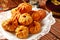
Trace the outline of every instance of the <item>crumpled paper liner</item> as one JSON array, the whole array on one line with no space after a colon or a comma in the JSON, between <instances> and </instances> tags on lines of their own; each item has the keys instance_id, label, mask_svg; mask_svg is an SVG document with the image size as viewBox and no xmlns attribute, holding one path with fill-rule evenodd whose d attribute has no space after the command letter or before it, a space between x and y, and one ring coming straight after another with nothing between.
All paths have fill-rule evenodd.
<instances>
[{"instance_id":1,"label":"crumpled paper liner","mask_svg":"<svg viewBox=\"0 0 60 40\"><path fill-rule=\"evenodd\" d=\"M52 17L52 12L47 12L46 10L46 15L47 15L42 21L42 22L44 25L43 24L42 29L40 33L36 34L35 34L31 36L24 40L35 40L39 39L43 36L47 34L50 30L52 24L53 25L55 22L55 20L53 16ZM11 34L11 33L4 30L1 25L2 21L6 20L11 17L11 11L6 11L8 12L4 12L0 13L0 30L3 35L9 40L23 40L25 39L21 39L17 38L14 34ZM38 10L40 9L34 8L32 9L34 10Z\"/></svg>"}]
</instances>

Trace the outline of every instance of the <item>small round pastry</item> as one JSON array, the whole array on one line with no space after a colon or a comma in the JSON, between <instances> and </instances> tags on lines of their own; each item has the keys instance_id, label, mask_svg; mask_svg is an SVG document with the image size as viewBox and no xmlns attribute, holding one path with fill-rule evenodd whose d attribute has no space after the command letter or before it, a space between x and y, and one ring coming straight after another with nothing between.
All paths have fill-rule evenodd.
<instances>
[{"instance_id":1,"label":"small round pastry","mask_svg":"<svg viewBox=\"0 0 60 40\"><path fill-rule=\"evenodd\" d=\"M18 7L18 9L21 13L25 13L31 11L32 10L32 6L28 3L21 3Z\"/></svg>"},{"instance_id":2,"label":"small round pastry","mask_svg":"<svg viewBox=\"0 0 60 40\"><path fill-rule=\"evenodd\" d=\"M41 21L46 15L46 14L45 10L37 10L39 11L35 11L32 13L32 17L34 21L39 21L40 20Z\"/></svg>"},{"instance_id":3,"label":"small round pastry","mask_svg":"<svg viewBox=\"0 0 60 40\"><path fill-rule=\"evenodd\" d=\"M12 14L15 14L17 12L17 8L13 8L11 11Z\"/></svg>"},{"instance_id":4,"label":"small round pastry","mask_svg":"<svg viewBox=\"0 0 60 40\"><path fill-rule=\"evenodd\" d=\"M33 11L32 15L31 15L34 21L39 21L40 19L40 13L37 11Z\"/></svg>"},{"instance_id":5,"label":"small round pastry","mask_svg":"<svg viewBox=\"0 0 60 40\"><path fill-rule=\"evenodd\" d=\"M11 10L12 17L17 17L18 20L21 13L16 9L18 8L15 8Z\"/></svg>"},{"instance_id":6,"label":"small round pastry","mask_svg":"<svg viewBox=\"0 0 60 40\"><path fill-rule=\"evenodd\" d=\"M20 15L19 19L19 23L24 25L28 25L32 23L33 20L31 16L29 15L31 14L26 13L22 13L24 14Z\"/></svg>"},{"instance_id":7,"label":"small round pastry","mask_svg":"<svg viewBox=\"0 0 60 40\"><path fill-rule=\"evenodd\" d=\"M14 32L18 25L18 23L16 19L17 18L12 18L7 20L6 20L2 23L2 27L6 30L12 32Z\"/></svg>"},{"instance_id":8,"label":"small round pastry","mask_svg":"<svg viewBox=\"0 0 60 40\"><path fill-rule=\"evenodd\" d=\"M28 28L26 26L20 25L22 26L17 27L15 31L16 32L16 36L19 38L27 38L29 34Z\"/></svg>"},{"instance_id":9,"label":"small round pastry","mask_svg":"<svg viewBox=\"0 0 60 40\"><path fill-rule=\"evenodd\" d=\"M33 23L29 25L29 31L31 34L35 34L40 32L41 30L41 24L38 22L34 21Z\"/></svg>"},{"instance_id":10,"label":"small round pastry","mask_svg":"<svg viewBox=\"0 0 60 40\"><path fill-rule=\"evenodd\" d=\"M38 13L39 11L41 18L40 16L41 21L46 15L46 11L44 10L38 10Z\"/></svg>"}]
</instances>

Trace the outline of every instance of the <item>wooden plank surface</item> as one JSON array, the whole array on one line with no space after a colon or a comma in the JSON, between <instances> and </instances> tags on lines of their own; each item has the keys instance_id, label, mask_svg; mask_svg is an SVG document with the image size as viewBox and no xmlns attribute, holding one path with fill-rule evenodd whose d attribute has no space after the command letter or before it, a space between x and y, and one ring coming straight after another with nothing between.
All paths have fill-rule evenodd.
<instances>
[{"instance_id":1,"label":"wooden plank surface","mask_svg":"<svg viewBox=\"0 0 60 40\"><path fill-rule=\"evenodd\" d=\"M60 19L56 19L56 22L52 27L50 32L54 34L56 37L60 39Z\"/></svg>"},{"instance_id":2,"label":"wooden plank surface","mask_svg":"<svg viewBox=\"0 0 60 40\"><path fill-rule=\"evenodd\" d=\"M46 35L42 37L40 37L42 38L38 40L60 40L60 19L56 18L54 19L56 19L56 23L53 25L52 26L50 32Z\"/></svg>"},{"instance_id":3,"label":"wooden plank surface","mask_svg":"<svg viewBox=\"0 0 60 40\"><path fill-rule=\"evenodd\" d=\"M48 34L40 38L42 39L39 40L57 40L57 38L49 32Z\"/></svg>"}]
</instances>

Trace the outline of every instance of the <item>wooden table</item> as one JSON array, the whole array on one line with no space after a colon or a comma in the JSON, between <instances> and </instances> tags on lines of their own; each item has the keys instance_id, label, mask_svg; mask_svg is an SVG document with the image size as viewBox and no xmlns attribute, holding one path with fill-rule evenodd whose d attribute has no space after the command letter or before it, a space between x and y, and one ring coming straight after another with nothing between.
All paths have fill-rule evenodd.
<instances>
[{"instance_id":1,"label":"wooden table","mask_svg":"<svg viewBox=\"0 0 60 40\"><path fill-rule=\"evenodd\" d=\"M56 18L54 19L56 19L56 23L54 25L53 24L49 33L42 37L40 37L42 38L38 40L60 40L60 19ZM2 39L4 40L3 37ZM2 12L1 10L0 12ZM1 40L1 39L0 38L0 40Z\"/></svg>"},{"instance_id":2,"label":"wooden table","mask_svg":"<svg viewBox=\"0 0 60 40\"><path fill-rule=\"evenodd\" d=\"M42 39L39 40L60 40L60 19L56 18L54 19L56 19L56 23L53 25L52 26L50 32L46 35L40 38Z\"/></svg>"}]
</instances>

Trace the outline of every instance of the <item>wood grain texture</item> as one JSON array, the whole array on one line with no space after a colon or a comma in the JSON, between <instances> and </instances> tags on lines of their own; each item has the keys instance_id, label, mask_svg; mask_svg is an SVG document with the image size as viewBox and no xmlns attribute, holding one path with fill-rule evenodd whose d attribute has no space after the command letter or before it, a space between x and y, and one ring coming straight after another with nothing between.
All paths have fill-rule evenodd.
<instances>
[{"instance_id":1,"label":"wood grain texture","mask_svg":"<svg viewBox=\"0 0 60 40\"><path fill-rule=\"evenodd\" d=\"M50 32L46 35L42 37L40 37L42 38L38 40L60 40L60 19L56 18L54 19L56 19L56 23L53 25L52 26Z\"/></svg>"},{"instance_id":2,"label":"wood grain texture","mask_svg":"<svg viewBox=\"0 0 60 40\"><path fill-rule=\"evenodd\" d=\"M44 36L39 40L57 40L57 38L49 32L47 35ZM45 38L46 39L44 39L44 38Z\"/></svg>"}]
</instances>

